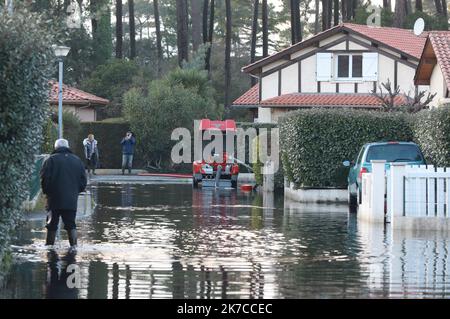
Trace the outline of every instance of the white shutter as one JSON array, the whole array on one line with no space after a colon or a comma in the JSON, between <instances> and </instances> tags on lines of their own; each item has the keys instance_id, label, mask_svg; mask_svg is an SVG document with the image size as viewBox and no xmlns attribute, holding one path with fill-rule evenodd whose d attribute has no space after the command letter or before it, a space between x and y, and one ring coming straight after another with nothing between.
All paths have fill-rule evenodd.
<instances>
[{"instance_id":1,"label":"white shutter","mask_svg":"<svg viewBox=\"0 0 450 319\"><path fill-rule=\"evenodd\" d=\"M366 52L368 53L363 53L363 64L362 68L363 78L364 81L377 81L378 79L378 53L374 52Z\"/></svg>"},{"instance_id":2,"label":"white shutter","mask_svg":"<svg viewBox=\"0 0 450 319\"><path fill-rule=\"evenodd\" d=\"M330 81L332 76L332 53L322 52L316 54L316 80L319 81Z\"/></svg>"}]
</instances>

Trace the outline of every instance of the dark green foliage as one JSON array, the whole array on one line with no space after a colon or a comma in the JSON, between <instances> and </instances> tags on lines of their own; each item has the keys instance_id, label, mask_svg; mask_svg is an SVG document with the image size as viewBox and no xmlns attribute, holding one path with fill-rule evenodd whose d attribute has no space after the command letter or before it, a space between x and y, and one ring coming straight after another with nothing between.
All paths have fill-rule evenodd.
<instances>
[{"instance_id":1,"label":"dark green foliage","mask_svg":"<svg viewBox=\"0 0 450 319\"><path fill-rule=\"evenodd\" d=\"M112 39L111 16L111 10L108 0L98 0L91 4L91 14L91 19L95 19L97 22L96 30L92 33L93 41L93 52L92 61L95 66L106 63L112 56Z\"/></svg>"},{"instance_id":2,"label":"dark green foliage","mask_svg":"<svg viewBox=\"0 0 450 319\"><path fill-rule=\"evenodd\" d=\"M0 194L0 263L4 256L5 248L9 240L10 232L16 225L20 217L22 203L27 197L29 189L29 181L34 165L34 155L38 153L42 140L42 128L45 123L49 85L50 68L54 59L51 49L53 39L42 27L42 22L39 16L16 10L12 16L0 13L0 169L1 173Z\"/></svg>"},{"instance_id":3,"label":"dark green foliage","mask_svg":"<svg viewBox=\"0 0 450 319\"><path fill-rule=\"evenodd\" d=\"M368 18L373 12L368 11L367 6L368 5L363 5L365 6L360 7L355 10L355 16L354 21L350 21L353 23L361 24L365 25L367 24L367 20ZM381 26L384 27L392 27L393 21L393 13L389 10L382 8L381 9Z\"/></svg>"},{"instance_id":4,"label":"dark green foliage","mask_svg":"<svg viewBox=\"0 0 450 319\"><path fill-rule=\"evenodd\" d=\"M171 140L171 133L175 128L182 127L193 130L193 120L204 118L216 119L221 117L221 113L213 97L214 91L207 77L206 72L193 69L176 69L163 79L153 81L149 84L147 92L134 88L127 92L124 97L124 112L126 119L130 122L131 128L137 135L138 139L137 149L141 152L142 157L149 166L155 163L157 167L161 163L170 165L170 154L172 146L176 143Z\"/></svg>"},{"instance_id":5,"label":"dark green foliage","mask_svg":"<svg viewBox=\"0 0 450 319\"><path fill-rule=\"evenodd\" d=\"M132 87L142 87L142 83L152 78L151 72L146 68L141 67L136 61L128 61L116 59L112 59L108 63L98 66L88 79L82 84L82 90L110 100L110 104L105 109L105 111L109 117L114 117L121 116L122 112L122 98L124 93L128 91Z\"/></svg>"},{"instance_id":6,"label":"dark green foliage","mask_svg":"<svg viewBox=\"0 0 450 319\"><path fill-rule=\"evenodd\" d=\"M82 159L84 159L84 151L82 143L83 139L92 133L98 142L99 156L98 168L116 169L121 167L122 155L122 147L120 143L125 134L130 128L129 124L121 118L115 121L85 122L80 125L81 134L76 144L72 144L72 148L77 155ZM139 155L135 153L135 159L133 164L134 168L139 166ZM139 136L137 136L137 142L139 145Z\"/></svg>"},{"instance_id":7,"label":"dark green foliage","mask_svg":"<svg viewBox=\"0 0 450 319\"><path fill-rule=\"evenodd\" d=\"M426 13L418 11L415 12L406 16L405 21L403 26L405 29L409 29L413 30L414 24L418 18L423 18L425 22L425 31L436 30L447 30L448 24L445 18L445 17L439 15L437 16L432 16Z\"/></svg>"},{"instance_id":8,"label":"dark green foliage","mask_svg":"<svg viewBox=\"0 0 450 319\"><path fill-rule=\"evenodd\" d=\"M54 143L58 137L58 128L57 123L56 125L50 116L44 124L43 131L43 141L41 147L41 153L44 154L50 154L54 149Z\"/></svg>"},{"instance_id":9,"label":"dark green foliage","mask_svg":"<svg viewBox=\"0 0 450 319\"><path fill-rule=\"evenodd\" d=\"M71 148L76 145L80 141L81 135L81 125L80 121L76 115L69 111L63 111L63 138L67 139ZM50 117L45 124L44 129L43 136L44 134L44 140L41 148L41 152L48 154L52 153L54 149L54 143L58 137L58 115L57 111L53 110Z\"/></svg>"},{"instance_id":10,"label":"dark green foliage","mask_svg":"<svg viewBox=\"0 0 450 319\"><path fill-rule=\"evenodd\" d=\"M385 140L395 140L408 141L412 140L412 131L410 127L407 114L401 113L385 113L373 111L338 109L310 109L290 112L280 119L280 146L282 159L286 176L298 187L346 187L348 170L343 167L342 162L346 160L355 160L358 152L365 143Z\"/></svg>"},{"instance_id":11,"label":"dark green foliage","mask_svg":"<svg viewBox=\"0 0 450 319\"><path fill-rule=\"evenodd\" d=\"M429 111L425 110L420 112L415 115L415 119L412 126L415 140L420 146L426 158L427 163L442 167L450 167L450 106L442 106L444 107L435 108Z\"/></svg>"}]
</instances>

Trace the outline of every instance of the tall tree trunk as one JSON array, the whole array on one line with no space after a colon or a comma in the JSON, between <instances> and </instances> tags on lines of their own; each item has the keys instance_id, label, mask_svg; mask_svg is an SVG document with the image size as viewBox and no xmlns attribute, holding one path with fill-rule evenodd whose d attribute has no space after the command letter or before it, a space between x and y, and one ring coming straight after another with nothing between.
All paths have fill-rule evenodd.
<instances>
[{"instance_id":1,"label":"tall tree trunk","mask_svg":"<svg viewBox=\"0 0 450 319\"><path fill-rule=\"evenodd\" d=\"M448 18L447 3L447 1L446 0L442 0L442 11L443 15L447 20Z\"/></svg>"},{"instance_id":2,"label":"tall tree trunk","mask_svg":"<svg viewBox=\"0 0 450 319\"><path fill-rule=\"evenodd\" d=\"M83 14L83 8L82 3L83 5L83 0L77 0L77 2L79 6L80 11L80 15Z\"/></svg>"},{"instance_id":3,"label":"tall tree trunk","mask_svg":"<svg viewBox=\"0 0 450 319\"><path fill-rule=\"evenodd\" d=\"M135 26L134 5L134 0L128 0L129 12L129 21L130 41L130 59L134 59L136 56L136 41L135 37L136 35L135 30Z\"/></svg>"},{"instance_id":4,"label":"tall tree trunk","mask_svg":"<svg viewBox=\"0 0 450 319\"><path fill-rule=\"evenodd\" d=\"M300 4L299 0L295 0L295 9L296 7L295 14L295 19L297 23L296 27L297 31L297 37L296 42L301 42L302 40L303 33L302 30L301 20L300 9Z\"/></svg>"},{"instance_id":5,"label":"tall tree trunk","mask_svg":"<svg viewBox=\"0 0 450 319\"><path fill-rule=\"evenodd\" d=\"M209 22L208 39L209 46L206 53L205 69L207 70L209 75L210 75L211 67L210 63L212 46L214 29L214 24L215 16L214 18L215 12L215 1L211 0L210 9L210 17Z\"/></svg>"},{"instance_id":6,"label":"tall tree trunk","mask_svg":"<svg viewBox=\"0 0 450 319\"><path fill-rule=\"evenodd\" d=\"M296 32L296 24L294 11L295 9L295 0L290 0L290 15L291 33L291 44L295 44L296 42L297 37Z\"/></svg>"},{"instance_id":7,"label":"tall tree trunk","mask_svg":"<svg viewBox=\"0 0 450 319\"><path fill-rule=\"evenodd\" d=\"M116 0L116 58L117 58L121 59L122 57L123 35L122 14L122 0Z\"/></svg>"},{"instance_id":8,"label":"tall tree trunk","mask_svg":"<svg viewBox=\"0 0 450 319\"><path fill-rule=\"evenodd\" d=\"M156 34L157 54L157 74L159 78L161 75L161 67L163 58L162 43L161 31L160 26L160 22L159 7L158 0L153 0L154 14L155 24Z\"/></svg>"},{"instance_id":9,"label":"tall tree trunk","mask_svg":"<svg viewBox=\"0 0 450 319\"><path fill-rule=\"evenodd\" d=\"M89 7L90 14L91 18L91 26L93 38L97 31L97 24L98 26L97 18L96 13L97 15L97 4L94 0L90 0Z\"/></svg>"},{"instance_id":10,"label":"tall tree trunk","mask_svg":"<svg viewBox=\"0 0 450 319\"><path fill-rule=\"evenodd\" d=\"M396 0L395 7L394 19L393 24L394 27L402 28L405 20L406 14L406 0Z\"/></svg>"},{"instance_id":11,"label":"tall tree trunk","mask_svg":"<svg viewBox=\"0 0 450 319\"><path fill-rule=\"evenodd\" d=\"M320 0L315 0L315 15L314 30L314 34L317 34L320 30Z\"/></svg>"},{"instance_id":12,"label":"tall tree trunk","mask_svg":"<svg viewBox=\"0 0 450 319\"><path fill-rule=\"evenodd\" d=\"M209 0L204 0L203 5L203 18L202 29L203 39L203 43L207 43L208 41L208 26Z\"/></svg>"},{"instance_id":13,"label":"tall tree trunk","mask_svg":"<svg viewBox=\"0 0 450 319\"><path fill-rule=\"evenodd\" d=\"M331 28L332 24L333 14L333 0L327 0L328 4L328 12L327 19L328 17L327 25L327 29Z\"/></svg>"},{"instance_id":14,"label":"tall tree trunk","mask_svg":"<svg viewBox=\"0 0 450 319\"><path fill-rule=\"evenodd\" d=\"M418 11L422 12L423 10L423 5L422 0L416 0L415 3L415 7L416 11ZM383 0L386 1L388 0Z\"/></svg>"},{"instance_id":15,"label":"tall tree trunk","mask_svg":"<svg viewBox=\"0 0 450 319\"><path fill-rule=\"evenodd\" d=\"M355 15L356 7L357 9L358 1L356 0L348 0L347 2L348 6L347 13L347 18L349 21L353 19L354 19Z\"/></svg>"},{"instance_id":16,"label":"tall tree trunk","mask_svg":"<svg viewBox=\"0 0 450 319\"><path fill-rule=\"evenodd\" d=\"M322 4L322 31L328 29L328 12L329 14L328 8L329 0L321 0Z\"/></svg>"},{"instance_id":17,"label":"tall tree trunk","mask_svg":"<svg viewBox=\"0 0 450 319\"><path fill-rule=\"evenodd\" d=\"M341 0L341 8L342 20L343 22L347 22L347 1L349 0Z\"/></svg>"},{"instance_id":18,"label":"tall tree trunk","mask_svg":"<svg viewBox=\"0 0 450 319\"><path fill-rule=\"evenodd\" d=\"M441 1L439 0L434 0L436 10L438 14L442 14L442 10Z\"/></svg>"},{"instance_id":19,"label":"tall tree trunk","mask_svg":"<svg viewBox=\"0 0 450 319\"><path fill-rule=\"evenodd\" d=\"M231 76L231 39L232 31L231 0L225 0L226 10L226 24L225 47L225 91L224 104L226 107L230 105L230 98Z\"/></svg>"},{"instance_id":20,"label":"tall tree trunk","mask_svg":"<svg viewBox=\"0 0 450 319\"><path fill-rule=\"evenodd\" d=\"M251 38L251 44L250 59L250 63L254 63L256 58L256 46L258 27L258 18L259 0L254 0L253 9L252 29ZM252 86L256 84L256 79L253 77L251 77L251 84Z\"/></svg>"},{"instance_id":21,"label":"tall tree trunk","mask_svg":"<svg viewBox=\"0 0 450 319\"><path fill-rule=\"evenodd\" d=\"M187 26L186 7L186 0L177 0L176 3L177 27L177 39L178 59L178 63L181 68L183 61L188 61L188 30Z\"/></svg>"},{"instance_id":22,"label":"tall tree trunk","mask_svg":"<svg viewBox=\"0 0 450 319\"><path fill-rule=\"evenodd\" d=\"M412 4L411 0L406 0L406 15L408 15L412 13Z\"/></svg>"},{"instance_id":23,"label":"tall tree trunk","mask_svg":"<svg viewBox=\"0 0 450 319\"><path fill-rule=\"evenodd\" d=\"M334 21L333 25L335 26L339 24L339 0L334 0L334 10L333 8L334 12L333 12L334 14L334 18L333 23Z\"/></svg>"},{"instance_id":24,"label":"tall tree trunk","mask_svg":"<svg viewBox=\"0 0 450 319\"><path fill-rule=\"evenodd\" d=\"M262 23L263 43L263 57L269 56L268 55L268 11L267 0L262 0Z\"/></svg>"},{"instance_id":25,"label":"tall tree trunk","mask_svg":"<svg viewBox=\"0 0 450 319\"><path fill-rule=\"evenodd\" d=\"M192 44L193 50L194 52L198 50L198 48L202 43L202 9L200 0L192 0L190 1L191 5L190 7L191 11L191 24Z\"/></svg>"},{"instance_id":26,"label":"tall tree trunk","mask_svg":"<svg viewBox=\"0 0 450 319\"><path fill-rule=\"evenodd\" d=\"M302 39L301 24L300 17L300 13L299 0L292 0L290 1L291 11L291 40L292 44L299 43Z\"/></svg>"}]
</instances>

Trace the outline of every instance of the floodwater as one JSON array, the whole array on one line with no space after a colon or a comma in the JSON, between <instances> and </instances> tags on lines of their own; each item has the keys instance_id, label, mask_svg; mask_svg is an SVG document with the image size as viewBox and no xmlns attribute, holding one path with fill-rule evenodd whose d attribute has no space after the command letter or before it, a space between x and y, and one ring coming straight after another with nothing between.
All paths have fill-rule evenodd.
<instances>
[{"instance_id":1,"label":"floodwater","mask_svg":"<svg viewBox=\"0 0 450 319\"><path fill-rule=\"evenodd\" d=\"M79 246L76 254L69 253L65 232L61 231L61 239L52 251L45 247L44 216L38 214L28 219L20 229L13 247L14 264L4 286L0 290L0 298L446 298L450 297L449 238L435 234L390 233L390 229L358 222L355 215L348 215L346 205L308 205L284 201L283 194L267 195L230 190L193 190L190 185L176 184L99 184L91 186L97 205L93 214L78 220Z\"/></svg>"}]
</instances>

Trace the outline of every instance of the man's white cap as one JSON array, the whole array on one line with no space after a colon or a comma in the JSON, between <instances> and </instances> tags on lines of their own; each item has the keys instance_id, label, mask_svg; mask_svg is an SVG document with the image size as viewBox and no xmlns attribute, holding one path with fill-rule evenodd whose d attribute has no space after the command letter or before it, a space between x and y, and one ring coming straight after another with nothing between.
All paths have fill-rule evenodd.
<instances>
[{"instance_id":1,"label":"man's white cap","mask_svg":"<svg viewBox=\"0 0 450 319\"><path fill-rule=\"evenodd\" d=\"M58 139L55 141L54 148L57 149L63 147L69 148L69 142L65 139Z\"/></svg>"}]
</instances>

